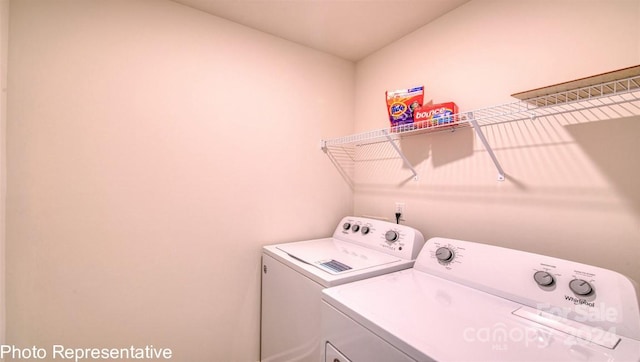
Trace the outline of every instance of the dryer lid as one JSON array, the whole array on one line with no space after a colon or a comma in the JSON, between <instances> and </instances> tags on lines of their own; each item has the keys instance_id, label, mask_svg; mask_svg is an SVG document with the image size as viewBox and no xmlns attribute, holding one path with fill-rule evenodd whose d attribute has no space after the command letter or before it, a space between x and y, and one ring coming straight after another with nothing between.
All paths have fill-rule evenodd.
<instances>
[{"instance_id":1,"label":"dryer lid","mask_svg":"<svg viewBox=\"0 0 640 362\"><path fill-rule=\"evenodd\" d=\"M329 239L313 240L305 242L290 243L277 246L277 248L286 253L290 256L300 261L317 267L326 272L333 274L341 274L396 262L404 260L400 258L339 240L331 238Z\"/></svg>"}]
</instances>

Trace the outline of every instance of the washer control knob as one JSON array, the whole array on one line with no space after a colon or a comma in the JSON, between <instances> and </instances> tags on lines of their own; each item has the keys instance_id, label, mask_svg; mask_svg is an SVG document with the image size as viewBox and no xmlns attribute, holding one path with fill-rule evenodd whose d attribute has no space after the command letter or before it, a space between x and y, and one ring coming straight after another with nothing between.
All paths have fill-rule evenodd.
<instances>
[{"instance_id":1,"label":"washer control knob","mask_svg":"<svg viewBox=\"0 0 640 362\"><path fill-rule=\"evenodd\" d=\"M347 222L343 224L343 229L345 230L349 230L351 226L352 225L348 222Z\"/></svg>"},{"instance_id":2,"label":"washer control knob","mask_svg":"<svg viewBox=\"0 0 640 362\"><path fill-rule=\"evenodd\" d=\"M439 262L447 263L453 260L454 256L453 252L450 248L446 247L440 247L436 250L435 255Z\"/></svg>"},{"instance_id":3,"label":"washer control knob","mask_svg":"<svg viewBox=\"0 0 640 362\"><path fill-rule=\"evenodd\" d=\"M573 279L569 284L570 289L577 295L585 296L590 294L593 292L593 288L591 284L588 282L584 280L580 279Z\"/></svg>"},{"instance_id":4,"label":"washer control knob","mask_svg":"<svg viewBox=\"0 0 640 362\"><path fill-rule=\"evenodd\" d=\"M399 236L397 232L393 230L390 230L386 232L385 237L386 240L391 243L397 241Z\"/></svg>"},{"instance_id":5,"label":"washer control knob","mask_svg":"<svg viewBox=\"0 0 640 362\"><path fill-rule=\"evenodd\" d=\"M533 277L536 283L541 286L549 286L553 285L555 281L554 280L553 276L549 273L545 271L536 271L538 272L534 273Z\"/></svg>"},{"instance_id":6,"label":"washer control knob","mask_svg":"<svg viewBox=\"0 0 640 362\"><path fill-rule=\"evenodd\" d=\"M352 229L353 232L358 232L356 231L360 230L360 226L358 225L353 225L351 229Z\"/></svg>"},{"instance_id":7,"label":"washer control knob","mask_svg":"<svg viewBox=\"0 0 640 362\"><path fill-rule=\"evenodd\" d=\"M365 235L369 233L370 229L368 226L364 226L360 229L362 234Z\"/></svg>"}]
</instances>

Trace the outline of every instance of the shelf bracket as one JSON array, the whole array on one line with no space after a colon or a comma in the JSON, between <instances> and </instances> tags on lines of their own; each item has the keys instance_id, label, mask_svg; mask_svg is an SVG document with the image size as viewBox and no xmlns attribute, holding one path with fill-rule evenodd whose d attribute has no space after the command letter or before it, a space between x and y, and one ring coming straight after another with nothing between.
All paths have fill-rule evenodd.
<instances>
[{"instance_id":1,"label":"shelf bracket","mask_svg":"<svg viewBox=\"0 0 640 362\"><path fill-rule=\"evenodd\" d=\"M409 168L413 174L413 178L416 182L419 178L417 172L395 142L387 130L382 130L383 133L391 145L402 159L405 166Z\"/></svg>"},{"instance_id":2,"label":"shelf bracket","mask_svg":"<svg viewBox=\"0 0 640 362\"><path fill-rule=\"evenodd\" d=\"M480 127L474 117L472 112L467 113L467 117L473 128L476 134L483 144L486 150L490 156L498 172L497 181L505 181L505 174L499 162Z\"/></svg>"}]
</instances>

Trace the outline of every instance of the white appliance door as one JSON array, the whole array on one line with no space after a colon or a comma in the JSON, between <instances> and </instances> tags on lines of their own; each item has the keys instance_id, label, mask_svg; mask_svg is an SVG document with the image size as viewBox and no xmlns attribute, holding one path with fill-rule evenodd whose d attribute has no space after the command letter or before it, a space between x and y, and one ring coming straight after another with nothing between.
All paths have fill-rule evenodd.
<instances>
[{"instance_id":1,"label":"white appliance door","mask_svg":"<svg viewBox=\"0 0 640 362\"><path fill-rule=\"evenodd\" d=\"M339 353L337 358L339 362L348 361L370 362L374 361L385 362L417 362L411 358L400 350L327 303L323 301L321 306L322 318L322 330L323 342L326 346L331 345L333 349ZM325 347L325 361L336 362L335 359L329 359L328 353L331 353L331 349ZM425 359L420 362L433 361ZM343 360L345 355L349 358Z\"/></svg>"},{"instance_id":2,"label":"white appliance door","mask_svg":"<svg viewBox=\"0 0 640 362\"><path fill-rule=\"evenodd\" d=\"M403 260L392 255L383 253L351 243L345 242L335 239L330 239L326 240L315 240L307 242L301 242L285 244L276 247L294 258L305 263L315 266L326 272L333 274L339 274L357 271L377 266L394 263Z\"/></svg>"},{"instance_id":3,"label":"white appliance door","mask_svg":"<svg viewBox=\"0 0 640 362\"><path fill-rule=\"evenodd\" d=\"M304 361L317 362L321 360L320 312L322 286L294 270L290 267L263 253L262 276L261 352L261 361L265 362Z\"/></svg>"}]
</instances>

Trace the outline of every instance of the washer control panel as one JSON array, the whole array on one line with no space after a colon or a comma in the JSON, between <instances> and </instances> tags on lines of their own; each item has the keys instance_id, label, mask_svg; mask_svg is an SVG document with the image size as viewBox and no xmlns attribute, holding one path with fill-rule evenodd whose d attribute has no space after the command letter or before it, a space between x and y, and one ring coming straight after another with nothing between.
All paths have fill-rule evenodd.
<instances>
[{"instance_id":1,"label":"washer control panel","mask_svg":"<svg viewBox=\"0 0 640 362\"><path fill-rule=\"evenodd\" d=\"M614 271L562 259L480 243L444 238L432 238L427 241L416 262L414 269L431 274L508 299L533 308L607 330L614 328L617 334L640 340L640 310L638 293L635 283L626 277Z\"/></svg>"},{"instance_id":2,"label":"washer control panel","mask_svg":"<svg viewBox=\"0 0 640 362\"><path fill-rule=\"evenodd\" d=\"M380 220L360 217L346 217L341 220L332 237L345 241L357 244L405 259L410 260L416 259L425 242L424 238L419 231L411 227Z\"/></svg>"}]
</instances>

